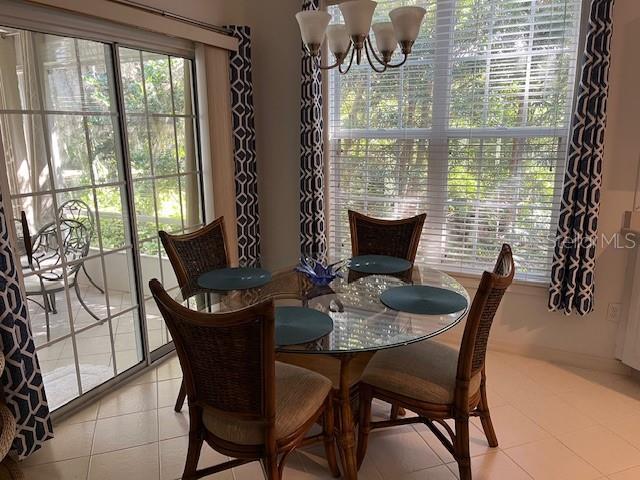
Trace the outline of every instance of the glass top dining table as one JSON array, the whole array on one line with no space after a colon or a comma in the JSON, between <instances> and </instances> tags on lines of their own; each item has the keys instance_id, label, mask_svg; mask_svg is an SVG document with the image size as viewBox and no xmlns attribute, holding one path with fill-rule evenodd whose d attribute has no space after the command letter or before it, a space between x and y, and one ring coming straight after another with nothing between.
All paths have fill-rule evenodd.
<instances>
[{"instance_id":1,"label":"glass top dining table","mask_svg":"<svg viewBox=\"0 0 640 480\"><path fill-rule=\"evenodd\" d=\"M446 273L421 265L415 265L410 271L397 276L385 275L363 275L352 271L345 271L343 277L338 277L327 287L314 286L306 275L291 268L273 273L270 281L261 287L224 292L211 290L181 291L176 298L179 303L190 309L202 312L219 313L235 311L268 299L273 299L276 306L302 306L318 310L329 315L333 322L333 329L323 337L306 344L277 346L279 351L313 354L328 354L337 355L380 350L400 346L434 337L458 324L467 313L469 302L468 294L462 285ZM412 314L395 311L385 306L379 296L388 289L403 285L427 285L453 291L465 297L467 307L454 313L440 315Z\"/></svg>"},{"instance_id":2,"label":"glass top dining table","mask_svg":"<svg viewBox=\"0 0 640 480\"><path fill-rule=\"evenodd\" d=\"M280 345L277 348L279 355L296 355L311 359L307 354L322 354L334 357L339 360L339 374L335 388L335 399L339 408L336 412L336 441L341 454L343 479L357 480L357 466L355 450L355 421L352 410L352 395L357 386L351 379L352 365L355 358L361 358L383 349L397 347L435 337L458 324L465 316L469 307L469 296L461 284L447 274L425 266L414 265L411 270L399 275L365 275L349 270L325 287L315 286L306 275L290 268L272 274L271 280L261 287L224 292L202 289L195 291L182 291L175 300L190 309L210 313L221 313L235 311L268 299L273 299L276 306L300 306L318 310L330 316L334 324L329 333L308 343ZM391 288L404 285L425 285L453 291L463 296L466 301L463 309L450 314L434 315L410 314L393 310L385 306L380 299L381 294ZM331 376L330 372L322 371L321 365L313 363L302 366ZM276 341L278 336L278 313L276 309ZM289 356L284 362L295 361Z\"/></svg>"}]
</instances>

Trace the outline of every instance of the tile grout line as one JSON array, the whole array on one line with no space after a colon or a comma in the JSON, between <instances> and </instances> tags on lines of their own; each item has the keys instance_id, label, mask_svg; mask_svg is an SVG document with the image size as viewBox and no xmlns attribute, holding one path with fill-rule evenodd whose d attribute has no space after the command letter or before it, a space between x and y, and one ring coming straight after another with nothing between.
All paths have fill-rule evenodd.
<instances>
[{"instance_id":1,"label":"tile grout line","mask_svg":"<svg viewBox=\"0 0 640 480\"><path fill-rule=\"evenodd\" d=\"M97 452L91 455L91 457L99 456L132 449L146 446L151 445L158 442L154 441L148 441L136 445L132 445L127 447L119 448L103 452ZM75 458L65 459L68 460L80 458L84 456L74 457ZM45 462L48 463L56 463L56 461L51 462ZM180 438L178 437L172 437L175 438ZM58 460L61 461L66 461L64 460Z\"/></svg>"},{"instance_id":2,"label":"tile grout line","mask_svg":"<svg viewBox=\"0 0 640 480\"><path fill-rule=\"evenodd\" d=\"M157 451L158 473L158 479L160 480L162 477L162 465L161 456L160 441L161 443L160 436L160 429L159 406L159 395L157 386L156 382L156 408L157 430L156 434L157 438ZM156 379L157 377L157 371L156 373Z\"/></svg>"},{"instance_id":3,"label":"tile grout line","mask_svg":"<svg viewBox=\"0 0 640 480\"><path fill-rule=\"evenodd\" d=\"M582 427L557 434L552 432L540 424L528 413L526 409L506 399L506 404L512 407L530 420L537 426L555 438L558 438L559 435L567 435L585 429L594 427L592 426ZM607 426L600 422L597 417L591 416L591 414L574 408L573 411L595 422L596 425ZM569 407L571 407L570 403L565 400L556 393L551 393L550 396L554 397L554 402L557 398L561 403L565 404Z\"/></svg>"},{"instance_id":4,"label":"tile grout line","mask_svg":"<svg viewBox=\"0 0 640 480\"><path fill-rule=\"evenodd\" d=\"M501 452L507 456L509 460L513 462L519 469L525 473L528 477L533 478L526 469L507 454L506 450L498 446L478 455L471 455L471 459L493 455L497 455ZM445 461L440 455L432 449L421 434L416 431L426 446L432 450L437 457L441 460L443 465L452 470L451 464L457 468L457 461L449 462ZM515 448L537 442L542 440L533 440L509 447L507 448ZM474 424L471 424L470 427L475 429L484 435L484 432ZM457 474L452 471L455 476ZM431 434L430 430L427 431Z\"/></svg>"},{"instance_id":5,"label":"tile grout line","mask_svg":"<svg viewBox=\"0 0 640 480\"><path fill-rule=\"evenodd\" d=\"M158 473L158 479L162 479L162 463L161 459L160 438L160 433L159 402L159 398L158 371L157 373L158 367L157 365L154 369L155 374L156 398L156 408L157 430L157 451Z\"/></svg>"},{"instance_id":6,"label":"tile grout line","mask_svg":"<svg viewBox=\"0 0 640 480\"><path fill-rule=\"evenodd\" d=\"M532 479L534 479L534 477L530 472L517 462L517 461L507 454L507 452L503 450L500 451L521 471L528 477Z\"/></svg>"},{"instance_id":7,"label":"tile grout line","mask_svg":"<svg viewBox=\"0 0 640 480\"><path fill-rule=\"evenodd\" d=\"M100 408L102 401L99 402L98 408L96 412L96 418L94 424L91 446L89 457L89 461L87 467L86 480L89 480L93 459L93 453L95 445L95 438L98 425L98 417Z\"/></svg>"},{"instance_id":8,"label":"tile grout line","mask_svg":"<svg viewBox=\"0 0 640 480\"><path fill-rule=\"evenodd\" d=\"M431 467L405 472L405 474L409 475L432 468L439 466L445 465L445 461L433 450L420 433L416 431L413 425L405 425L410 428L411 432L418 436L423 445L433 454L436 459L440 461L439 465L434 465ZM370 463L372 463L371 467L374 468L378 476L382 480L387 480L387 477L385 477L378 467L377 462L376 464L375 460ZM392 430L395 427L386 427L377 431L373 430L370 434L370 441L376 434L380 435L386 431Z\"/></svg>"},{"instance_id":9,"label":"tile grout line","mask_svg":"<svg viewBox=\"0 0 640 480\"><path fill-rule=\"evenodd\" d=\"M583 412L578 412L595 421L594 425L582 427L558 434L554 434L541 425L524 410L520 403L504 399L504 404L498 405L512 408L535 425L543 432L550 436L546 438L541 438L511 445L504 449L500 447L485 452L472 458L486 457L492 455L499 455L499 451L504 453L506 459L519 471L524 472L527 478L532 478L531 474L510 455L510 451L532 443L555 440L560 443L567 451L593 468L600 475L605 475L600 480L606 479L608 475L614 475L634 469L639 465L630 466L618 471L608 474L604 474L587 459L574 450L561 439L567 436L575 435L579 432L597 428L602 428L629 446L635 451L640 449L607 425L602 423L590 415ZM94 428L91 438L91 447L88 460L86 480L90 477L94 456L101 455L94 453L96 440L98 422L102 420L147 412L156 411L156 419L158 424L156 441L157 445L158 476L162 478L163 471L160 450L160 426L159 387L157 367L153 371L156 379L140 383L124 384L119 387L124 389L128 386L156 384L156 407L151 409L99 418L99 413L103 406L99 400L94 419ZM427 447L447 470L455 476L453 469L458 465L454 462L448 462L429 445L426 438L417 431L414 424L411 431L419 436L422 441L417 443ZM640 399L633 390L616 390L616 385L604 388L621 394L637 403ZM153 441L101 453L104 454L137 448L154 443ZM52 464L65 461L81 459L86 457L80 456L33 465L33 467ZM386 480L375 464L371 466L375 475L381 480ZM553 402L557 399L564 403L568 403L565 399L560 397L554 389L551 393ZM631 402L630 406L626 408L626 404L620 405L632 413L636 414L635 404ZM303 462L301 467L304 472L309 473L310 466ZM482 434L480 427L472 423L471 427ZM537 381L532 379L532 389L541 384ZM240 478L232 468L232 477L236 480ZM424 469L415 470L413 473L438 467L434 466ZM167 440L178 438L185 435L170 436ZM165 382L177 380L179 378L167 378ZM580 388L570 390L572 392L579 392ZM519 368L522 374L526 368ZM78 422L73 425L81 424L86 422ZM171 362L171 357L167 360ZM171 408L167 406L162 408Z\"/></svg>"},{"instance_id":10,"label":"tile grout line","mask_svg":"<svg viewBox=\"0 0 640 480\"><path fill-rule=\"evenodd\" d=\"M412 425L411 426L413 430L419 437L426 446L426 447L430 449L441 462L441 464L446 465L446 463L445 459L440 456L428 443L424 437L416 430L415 426L416 424ZM433 435L433 431L432 433L427 427L428 432L432 435ZM445 446L445 449L448 453L448 451Z\"/></svg>"},{"instance_id":11,"label":"tile grout line","mask_svg":"<svg viewBox=\"0 0 640 480\"><path fill-rule=\"evenodd\" d=\"M559 437L545 428L509 400L505 399L505 405L515 409L552 438L557 440L579 458L584 460L598 472L606 475L608 475L601 471L561 441ZM528 471L513 458L508 454L507 450L514 448L517 448L537 442L547 440L549 439L538 439L512 445L506 448L497 447L494 452L502 452L521 470L528 476L531 477ZM538 387L538 382L525 373L524 375ZM471 458L479 457L487 455L494 454L491 450L481 455L472 456ZM424 438L418 432L419 436L425 443L430 449L430 447ZM473 426L477 430L481 430L474 423ZM552 392L551 393L552 395L561 399L559 396ZM437 457L443 459L434 451ZM452 464L457 465L454 461ZM578 431L583 429L579 429L574 431Z\"/></svg>"},{"instance_id":12,"label":"tile grout line","mask_svg":"<svg viewBox=\"0 0 640 480\"><path fill-rule=\"evenodd\" d=\"M617 475L621 473L629 472L635 469L637 469L640 467L637 465L629 468L626 468L623 470L618 471L604 476L603 479L598 479L601 480L609 478L609 476L613 475Z\"/></svg>"},{"instance_id":13,"label":"tile grout line","mask_svg":"<svg viewBox=\"0 0 640 480\"><path fill-rule=\"evenodd\" d=\"M546 441L550 439L544 439L531 442L525 444L511 447L502 451L504 454L521 469L531 476L524 466L522 465L514 458L509 454L509 450L513 449L518 448L524 445L529 445L533 443ZM566 448L571 454L575 455L578 459L582 460L600 474L603 474L598 469L575 452L563 443L561 442L559 438L554 436L553 439L557 441Z\"/></svg>"},{"instance_id":14,"label":"tile grout line","mask_svg":"<svg viewBox=\"0 0 640 480\"><path fill-rule=\"evenodd\" d=\"M560 437L556 437L558 441L566 448L578 457L584 461L592 467L598 472L605 476L616 474L626 470L628 469L624 469L619 471L608 473L603 472L586 458L572 448L564 442L562 440ZM640 450L633 445L624 438L619 435L614 431L610 429L605 425L599 425L597 426L603 428L628 445L632 447L636 451L640 452ZM586 427L588 428L581 429L572 433L576 433L585 430L589 430L595 427ZM639 463L629 468L637 468L640 464Z\"/></svg>"},{"instance_id":15,"label":"tile grout line","mask_svg":"<svg viewBox=\"0 0 640 480\"><path fill-rule=\"evenodd\" d=\"M96 423L96 427L94 430L91 452L90 456L92 457L130 449L139 447L149 445L153 443L159 443L159 426L158 409L152 409L144 410L135 412L131 412L127 413L100 418L99 413L103 398L100 402L99 408L97 413L98 417L95 421ZM158 427L157 432L158 433L156 441L144 442L139 444L121 448L119 448L103 452L95 452L95 435L97 428L97 422L101 420L107 420L119 417L138 414L147 413L156 410L156 418L158 423ZM157 396L157 387L156 389L156 398Z\"/></svg>"}]
</instances>

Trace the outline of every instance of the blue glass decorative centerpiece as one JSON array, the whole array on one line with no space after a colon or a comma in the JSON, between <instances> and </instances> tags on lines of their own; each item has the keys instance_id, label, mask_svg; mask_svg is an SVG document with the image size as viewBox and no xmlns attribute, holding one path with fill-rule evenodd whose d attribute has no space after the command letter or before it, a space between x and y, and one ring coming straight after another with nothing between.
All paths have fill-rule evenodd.
<instances>
[{"instance_id":1,"label":"blue glass decorative centerpiece","mask_svg":"<svg viewBox=\"0 0 640 480\"><path fill-rule=\"evenodd\" d=\"M344 261L340 261L326 266L314 259L307 257L301 257L299 265L294 270L304 273L315 286L327 286L336 278L342 276L340 272L344 265Z\"/></svg>"}]
</instances>

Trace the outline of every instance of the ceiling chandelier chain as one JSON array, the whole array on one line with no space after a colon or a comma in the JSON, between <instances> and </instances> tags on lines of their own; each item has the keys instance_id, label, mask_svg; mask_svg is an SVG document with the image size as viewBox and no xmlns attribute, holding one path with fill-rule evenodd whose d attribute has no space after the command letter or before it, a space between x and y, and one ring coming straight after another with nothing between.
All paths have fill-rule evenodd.
<instances>
[{"instance_id":1,"label":"ceiling chandelier chain","mask_svg":"<svg viewBox=\"0 0 640 480\"><path fill-rule=\"evenodd\" d=\"M382 73L389 69L398 68L405 64L417 39L426 10L416 6L399 7L389 11L390 22L379 22L372 25L373 15L378 2L370 0L351 0L338 4L345 23L328 25L332 17L328 12L315 10L298 12L296 18L299 24L302 38L308 53L315 61L317 66L324 70L337 69L342 74L346 74L351 68L355 59L355 64L360 65L364 54L370 67L377 73ZM334 56L334 63L326 66L321 65L321 47L326 37L328 48ZM403 56L402 60L394 64L390 61L399 44ZM370 32L372 28L378 52L372 42ZM348 65L344 65L348 57Z\"/></svg>"}]
</instances>

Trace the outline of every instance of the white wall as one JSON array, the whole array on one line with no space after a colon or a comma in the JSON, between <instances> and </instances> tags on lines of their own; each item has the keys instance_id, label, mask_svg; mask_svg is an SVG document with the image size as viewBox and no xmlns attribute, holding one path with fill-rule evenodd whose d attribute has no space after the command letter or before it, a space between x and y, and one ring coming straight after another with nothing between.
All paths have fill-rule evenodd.
<instances>
[{"instance_id":1,"label":"white wall","mask_svg":"<svg viewBox=\"0 0 640 480\"><path fill-rule=\"evenodd\" d=\"M244 0L224 1L184 0L178 3L167 0L145 0L149 3L183 15L214 23L244 23L252 26L257 145L259 168L262 247L265 264L273 268L295 263L298 252L299 210L299 110L300 88L299 34L293 14L300 8L301 0ZM607 247L599 249L596 276L597 289L594 312L586 317L570 316L547 312L547 288L516 285L506 297L492 333L492 342L500 347L552 356L583 355L597 365L601 361L604 367L612 365L617 324L606 320L608 304L621 302L629 251ZM640 93L637 88L637 80L640 76L640 55L636 54L640 41L640 0L617 0L615 8L612 68L601 209L600 232L608 236L620 230L624 211L632 207L635 175L640 151L637 116L640 111ZM472 289L477 281L464 279L465 285Z\"/></svg>"},{"instance_id":2,"label":"white wall","mask_svg":"<svg viewBox=\"0 0 640 480\"><path fill-rule=\"evenodd\" d=\"M171 0L142 0L142 3L184 16L217 25L234 24L248 25L252 27L252 51L259 182L261 245L263 261L266 266L271 268L296 263L299 253L299 154L300 150L299 127L300 81L300 40L298 27L294 16L302 4L301 0L187 0L177 2Z\"/></svg>"},{"instance_id":3,"label":"white wall","mask_svg":"<svg viewBox=\"0 0 640 480\"><path fill-rule=\"evenodd\" d=\"M246 24L247 5L251 2L248 0L182 0L178 1L172 0L138 0L138 3L196 20L218 26L233 24Z\"/></svg>"},{"instance_id":4,"label":"white wall","mask_svg":"<svg viewBox=\"0 0 640 480\"><path fill-rule=\"evenodd\" d=\"M299 119L300 115L300 94L301 44L298 27L294 15L300 8L302 1L290 0L253 1L251 3L250 15L253 32L253 56L258 163L261 227L261 247L265 265L274 268L296 264L299 257L299 169L300 147Z\"/></svg>"},{"instance_id":5,"label":"white wall","mask_svg":"<svg viewBox=\"0 0 640 480\"><path fill-rule=\"evenodd\" d=\"M492 331L491 341L499 347L567 360L609 369L616 366L614 359L615 342L618 324L607 320L608 304L622 302L627 263L630 258L630 251L612 246L599 247L597 254L595 312L583 317L548 312L546 307L548 297L546 288L514 286L505 298ZM599 232L609 237L622 229L624 211L632 209L640 146L637 115L640 110L640 93L637 89L637 80L640 76L640 57L637 53L637 47L640 43L640 2L633 0L617 0L614 12L614 29L605 152L599 224ZM464 284L472 287L474 283L466 280Z\"/></svg>"}]
</instances>

